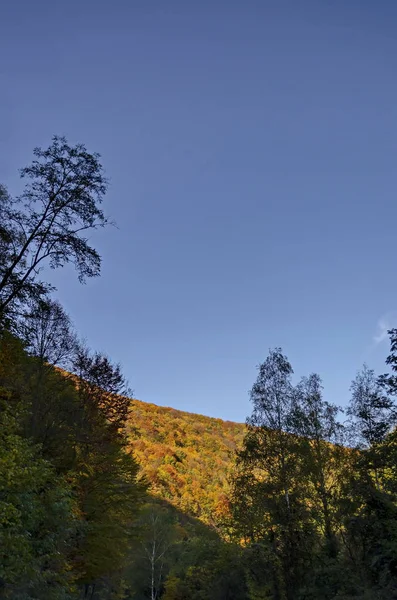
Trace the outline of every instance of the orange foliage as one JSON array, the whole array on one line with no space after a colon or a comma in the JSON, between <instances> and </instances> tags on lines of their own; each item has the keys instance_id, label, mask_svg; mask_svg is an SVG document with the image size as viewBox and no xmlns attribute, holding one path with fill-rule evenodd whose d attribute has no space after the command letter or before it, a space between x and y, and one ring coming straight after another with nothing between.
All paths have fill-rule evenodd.
<instances>
[{"instance_id":1,"label":"orange foliage","mask_svg":"<svg viewBox=\"0 0 397 600\"><path fill-rule=\"evenodd\" d=\"M199 518L205 523L217 525L228 512L228 479L235 449L241 445L245 431L245 425L162 407L133 399L128 427L128 433L132 448L144 474L151 485L151 492L175 505L179 509Z\"/></svg>"}]
</instances>

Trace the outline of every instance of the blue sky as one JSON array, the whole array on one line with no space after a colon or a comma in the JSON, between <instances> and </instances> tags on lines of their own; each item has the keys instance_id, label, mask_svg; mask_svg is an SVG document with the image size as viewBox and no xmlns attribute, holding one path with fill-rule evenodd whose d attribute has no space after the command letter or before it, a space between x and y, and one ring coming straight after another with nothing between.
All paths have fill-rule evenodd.
<instances>
[{"instance_id":1,"label":"blue sky","mask_svg":"<svg viewBox=\"0 0 397 600\"><path fill-rule=\"evenodd\" d=\"M392 1L339 0L199 1L156 0L61 2L16 0L2 3L0 23L0 178L14 193L20 188L16 169L30 161L33 146L47 146L53 133L66 135L71 142L83 141L90 150L100 152L111 184L105 207L120 226L92 238L104 258L102 277L81 288L70 269L52 273L59 297L89 344L121 362L138 398L241 422L250 411L248 392L256 376L255 366L266 357L269 347L282 346L298 377L316 371L323 377L327 399L344 405L352 377L364 361L381 371L388 347L383 328L397 324L397 265L396 261L397 203L397 3Z\"/></svg>"}]
</instances>

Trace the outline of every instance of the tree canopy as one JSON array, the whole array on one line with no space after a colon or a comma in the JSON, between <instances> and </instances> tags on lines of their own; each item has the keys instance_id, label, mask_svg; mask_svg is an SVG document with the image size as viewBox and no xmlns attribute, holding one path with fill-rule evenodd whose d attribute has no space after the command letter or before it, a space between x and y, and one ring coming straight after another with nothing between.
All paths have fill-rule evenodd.
<instances>
[{"instance_id":1,"label":"tree canopy","mask_svg":"<svg viewBox=\"0 0 397 600\"><path fill-rule=\"evenodd\" d=\"M48 150L35 149L33 163L20 172L27 183L21 195L15 198L0 184L0 599L11 600L388 600L397 596L397 329L390 330L389 372L379 376L366 365L354 378L345 419L341 408L327 400L320 375L313 373L296 380L291 363L280 347L272 350L260 365L250 395L252 410L245 426L136 401L119 364L83 343L45 276L46 269L74 265L81 283L100 274L101 257L88 240L88 233L109 223L101 206L108 185L98 155L89 153L83 144L71 145L62 137L54 137Z\"/></svg>"}]
</instances>

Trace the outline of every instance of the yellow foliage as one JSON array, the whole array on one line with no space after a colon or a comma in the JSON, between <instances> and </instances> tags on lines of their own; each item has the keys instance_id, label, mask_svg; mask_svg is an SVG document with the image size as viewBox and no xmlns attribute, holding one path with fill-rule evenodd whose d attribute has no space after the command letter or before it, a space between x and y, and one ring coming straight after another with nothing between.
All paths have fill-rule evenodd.
<instances>
[{"instance_id":1,"label":"yellow foliage","mask_svg":"<svg viewBox=\"0 0 397 600\"><path fill-rule=\"evenodd\" d=\"M143 402L133 399L128 427L128 436L136 458L140 465L143 473L150 484L152 493L167 500L179 509L197 517L205 523L215 525L219 523L228 512L227 496L229 489L228 480L235 449L241 445L245 431L245 425L181 411Z\"/></svg>"}]
</instances>

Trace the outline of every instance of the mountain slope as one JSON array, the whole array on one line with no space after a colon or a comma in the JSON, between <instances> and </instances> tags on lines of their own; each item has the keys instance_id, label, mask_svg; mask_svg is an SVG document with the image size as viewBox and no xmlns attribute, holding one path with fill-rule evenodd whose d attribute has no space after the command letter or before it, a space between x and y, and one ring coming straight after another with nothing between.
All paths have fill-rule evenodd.
<instances>
[{"instance_id":1,"label":"mountain slope","mask_svg":"<svg viewBox=\"0 0 397 600\"><path fill-rule=\"evenodd\" d=\"M151 485L151 493L165 499L184 512L197 517L205 523L216 526L227 509L228 478L232 464L234 451L241 443L244 435L245 425L150 404L134 399L128 426L128 433L132 448L145 476Z\"/></svg>"}]
</instances>

